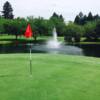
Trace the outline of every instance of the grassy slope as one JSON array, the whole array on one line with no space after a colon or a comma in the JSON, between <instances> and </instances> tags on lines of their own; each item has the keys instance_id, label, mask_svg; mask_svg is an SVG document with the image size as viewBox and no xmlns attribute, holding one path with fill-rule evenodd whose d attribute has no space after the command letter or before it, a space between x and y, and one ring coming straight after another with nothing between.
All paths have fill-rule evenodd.
<instances>
[{"instance_id":1,"label":"grassy slope","mask_svg":"<svg viewBox=\"0 0 100 100\"><path fill-rule=\"evenodd\" d=\"M44 54L46 55L40 54L34 54L32 55L33 75L34 76L30 77L29 72L29 55L27 54L14 54L8 55L10 54L4 54L0 55L0 100L99 100L100 98L100 59L94 58L89 58L76 56L58 55L52 55Z\"/></svg>"}]
</instances>

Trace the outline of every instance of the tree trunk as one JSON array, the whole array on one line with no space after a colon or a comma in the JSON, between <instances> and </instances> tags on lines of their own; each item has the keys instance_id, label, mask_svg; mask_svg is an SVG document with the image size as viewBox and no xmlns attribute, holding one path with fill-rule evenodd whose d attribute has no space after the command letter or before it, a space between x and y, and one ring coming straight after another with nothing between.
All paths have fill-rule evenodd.
<instances>
[{"instance_id":1,"label":"tree trunk","mask_svg":"<svg viewBox=\"0 0 100 100\"><path fill-rule=\"evenodd\" d=\"M16 35L16 41L18 39L18 35Z\"/></svg>"}]
</instances>

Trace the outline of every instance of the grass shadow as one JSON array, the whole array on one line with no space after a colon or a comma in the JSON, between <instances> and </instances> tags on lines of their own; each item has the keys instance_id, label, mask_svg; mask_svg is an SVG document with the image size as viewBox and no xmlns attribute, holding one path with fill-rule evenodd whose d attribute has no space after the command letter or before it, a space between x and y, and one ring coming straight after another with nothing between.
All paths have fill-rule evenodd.
<instances>
[{"instance_id":1,"label":"grass shadow","mask_svg":"<svg viewBox=\"0 0 100 100\"><path fill-rule=\"evenodd\" d=\"M26 76L28 75L19 74L15 75L13 74L9 74L7 75L0 75L0 78L9 77L18 77L22 76Z\"/></svg>"}]
</instances>

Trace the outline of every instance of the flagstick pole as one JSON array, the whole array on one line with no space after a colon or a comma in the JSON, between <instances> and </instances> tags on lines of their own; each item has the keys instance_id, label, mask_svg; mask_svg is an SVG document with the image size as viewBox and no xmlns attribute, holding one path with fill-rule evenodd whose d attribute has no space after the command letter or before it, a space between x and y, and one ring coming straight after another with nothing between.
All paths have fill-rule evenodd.
<instances>
[{"instance_id":1,"label":"flagstick pole","mask_svg":"<svg viewBox=\"0 0 100 100\"><path fill-rule=\"evenodd\" d=\"M32 55L31 57L32 49L32 45L30 41L30 75L32 75Z\"/></svg>"},{"instance_id":2,"label":"flagstick pole","mask_svg":"<svg viewBox=\"0 0 100 100\"><path fill-rule=\"evenodd\" d=\"M30 63L29 70L31 77L32 75L32 59L31 55L32 49L32 43L31 45L32 38L30 40L30 45L29 43L30 48L28 49L30 50L29 53L30 51L29 57L30 55L29 62ZM30 24L28 24L28 25L25 32L25 37L28 38L32 37L32 31Z\"/></svg>"}]
</instances>

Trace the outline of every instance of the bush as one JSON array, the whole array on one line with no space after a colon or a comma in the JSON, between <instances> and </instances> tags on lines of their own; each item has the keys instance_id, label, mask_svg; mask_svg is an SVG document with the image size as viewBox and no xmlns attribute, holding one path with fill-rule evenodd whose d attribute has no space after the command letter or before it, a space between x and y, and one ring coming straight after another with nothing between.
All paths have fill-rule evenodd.
<instances>
[{"instance_id":1,"label":"bush","mask_svg":"<svg viewBox=\"0 0 100 100\"><path fill-rule=\"evenodd\" d=\"M65 41L68 42L80 42L80 39L82 35L83 31L82 27L78 25L71 23L69 23L66 28L66 32L64 38Z\"/></svg>"},{"instance_id":2,"label":"bush","mask_svg":"<svg viewBox=\"0 0 100 100\"><path fill-rule=\"evenodd\" d=\"M97 22L88 22L84 27L85 30L84 37L86 37L86 40L84 41L96 41L98 38L97 34L95 30L96 30L96 26Z\"/></svg>"}]
</instances>

